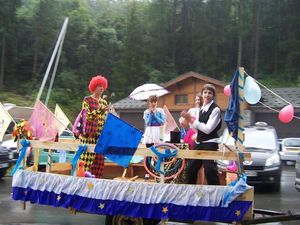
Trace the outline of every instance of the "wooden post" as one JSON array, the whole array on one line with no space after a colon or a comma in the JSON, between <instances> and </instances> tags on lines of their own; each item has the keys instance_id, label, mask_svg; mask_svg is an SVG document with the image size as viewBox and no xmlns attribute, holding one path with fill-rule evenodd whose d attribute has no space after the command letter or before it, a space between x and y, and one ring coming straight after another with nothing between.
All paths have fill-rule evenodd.
<instances>
[{"instance_id":1,"label":"wooden post","mask_svg":"<svg viewBox=\"0 0 300 225\"><path fill-rule=\"evenodd\" d=\"M164 174L161 174L160 172L160 183L163 183L161 184L165 183L165 178ZM162 161L160 166L160 170L163 172L165 172L164 165L164 161Z\"/></svg>"},{"instance_id":2,"label":"wooden post","mask_svg":"<svg viewBox=\"0 0 300 225\"><path fill-rule=\"evenodd\" d=\"M122 175L122 178L125 178L126 177L127 169L127 168L125 168Z\"/></svg>"},{"instance_id":3,"label":"wooden post","mask_svg":"<svg viewBox=\"0 0 300 225\"><path fill-rule=\"evenodd\" d=\"M243 119L244 113L244 86L245 76L244 72L245 72L243 67L240 67L239 69L238 84L239 104L239 108L240 114L239 112L238 131L238 140L236 141L238 165L238 170L239 174L242 174L243 172L243 157L242 159L241 154L243 147L244 135L243 130L244 132L244 117Z\"/></svg>"},{"instance_id":4,"label":"wooden post","mask_svg":"<svg viewBox=\"0 0 300 225\"><path fill-rule=\"evenodd\" d=\"M33 149L34 153L34 164L33 171L36 171L34 172L38 171L39 159L39 148L35 148Z\"/></svg>"},{"instance_id":5,"label":"wooden post","mask_svg":"<svg viewBox=\"0 0 300 225\"><path fill-rule=\"evenodd\" d=\"M50 148L48 151L48 156L46 168L46 173L50 173L51 171L52 157L52 151Z\"/></svg>"}]
</instances>

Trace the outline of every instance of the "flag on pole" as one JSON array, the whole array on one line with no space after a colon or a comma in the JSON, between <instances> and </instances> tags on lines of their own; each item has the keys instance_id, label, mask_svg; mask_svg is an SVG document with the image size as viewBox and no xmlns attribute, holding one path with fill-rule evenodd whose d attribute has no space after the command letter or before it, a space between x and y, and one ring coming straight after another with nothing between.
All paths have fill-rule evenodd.
<instances>
[{"instance_id":1,"label":"flag on pole","mask_svg":"<svg viewBox=\"0 0 300 225\"><path fill-rule=\"evenodd\" d=\"M34 128L33 132L33 136L38 139L40 140L49 141L54 141L57 134L59 134L65 129L64 126L55 116L41 101L37 100L35 104L33 112L29 120L30 125Z\"/></svg>"},{"instance_id":2,"label":"flag on pole","mask_svg":"<svg viewBox=\"0 0 300 225\"><path fill-rule=\"evenodd\" d=\"M124 167L128 167L129 164L135 152L142 137L143 133L139 130L126 122L122 120L110 113L109 113L100 136L95 147L95 152L102 154L114 162Z\"/></svg>"},{"instance_id":3,"label":"flag on pole","mask_svg":"<svg viewBox=\"0 0 300 225\"><path fill-rule=\"evenodd\" d=\"M2 141L6 131L9 125L13 120L13 119L1 103L0 104L0 141Z\"/></svg>"},{"instance_id":4,"label":"flag on pole","mask_svg":"<svg viewBox=\"0 0 300 225\"><path fill-rule=\"evenodd\" d=\"M240 105L239 103L240 99L238 89L239 89L238 80L238 79L240 75L238 70L236 70L236 71L230 85L231 89L231 93L228 105L227 106L224 117L224 120L226 123L230 134L231 132L236 141L238 137L238 124L240 117Z\"/></svg>"},{"instance_id":5,"label":"flag on pole","mask_svg":"<svg viewBox=\"0 0 300 225\"><path fill-rule=\"evenodd\" d=\"M66 129L67 127L70 123L71 123L67 116L66 115L59 106L60 105L56 104L54 113L56 117L65 127Z\"/></svg>"},{"instance_id":6,"label":"flag on pole","mask_svg":"<svg viewBox=\"0 0 300 225\"><path fill-rule=\"evenodd\" d=\"M179 130L178 126L175 120L168 109L166 105L164 105L163 109L164 111L166 120L164 126L164 141L170 141L170 132L175 130L177 128Z\"/></svg>"}]
</instances>

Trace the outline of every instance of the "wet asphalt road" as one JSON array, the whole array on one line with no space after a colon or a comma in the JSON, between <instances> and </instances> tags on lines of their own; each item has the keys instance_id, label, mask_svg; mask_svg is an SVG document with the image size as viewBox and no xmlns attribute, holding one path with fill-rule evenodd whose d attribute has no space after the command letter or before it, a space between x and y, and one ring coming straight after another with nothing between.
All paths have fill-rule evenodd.
<instances>
[{"instance_id":1,"label":"wet asphalt road","mask_svg":"<svg viewBox=\"0 0 300 225\"><path fill-rule=\"evenodd\" d=\"M5 177L0 180L0 224L29 225L33 224L38 225L46 224L57 225L100 225L104 224L105 217L100 215L95 215L82 213L78 213L75 215L71 214L68 209L51 207L49 206L34 205L29 203L25 204L27 209L23 210L20 202L13 201L11 198L11 177ZM254 208L259 209L265 209L285 212L290 210L294 213L300 214L300 192L297 192L294 187L295 177L295 170L294 166L285 166L282 175L281 191L278 193L270 192L267 190L259 189L255 189L255 193ZM281 222L266 223L271 225L287 224L296 225L300 224L300 221L289 221L285 222ZM196 223L199 224L221 224L219 223ZM169 222L170 225L175 223Z\"/></svg>"}]
</instances>

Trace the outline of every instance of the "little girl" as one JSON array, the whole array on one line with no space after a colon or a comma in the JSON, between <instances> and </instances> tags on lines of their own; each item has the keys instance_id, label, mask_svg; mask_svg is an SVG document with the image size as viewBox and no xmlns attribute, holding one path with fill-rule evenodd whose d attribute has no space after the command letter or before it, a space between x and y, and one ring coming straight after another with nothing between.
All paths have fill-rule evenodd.
<instances>
[{"instance_id":1,"label":"little girl","mask_svg":"<svg viewBox=\"0 0 300 225\"><path fill-rule=\"evenodd\" d=\"M146 147L149 147L160 142L160 127L164 125L165 121L165 116L164 112L162 108L157 108L157 105L158 97L154 95L153 95L148 98L148 107L149 108L144 111L143 118L145 122L145 127L144 138L143 143L146 144Z\"/></svg>"},{"instance_id":2,"label":"little girl","mask_svg":"<svg viewBox=\"0 0 300 225\"><path fill-rule=\"evenodd\" d=\"M189 126L188 122L181 116L179 120L180 123L183 128L188 129L188 130L183 140L184 142L189 144L190 149L193 149L194 147L197 134L197 130L194 129L190 127ZM195 98L195 107L188 110L188 112L183 111L182 114L188 113L198 121L200 109L201 108L203 104L203 101L202 94L198 92Z\"/></svg>"}]
</instances>

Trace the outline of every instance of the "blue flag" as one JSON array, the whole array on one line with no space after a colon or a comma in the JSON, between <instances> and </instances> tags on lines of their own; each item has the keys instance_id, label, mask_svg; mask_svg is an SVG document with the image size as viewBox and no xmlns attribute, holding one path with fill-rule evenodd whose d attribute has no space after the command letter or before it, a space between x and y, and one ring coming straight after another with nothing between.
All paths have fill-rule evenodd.
<instances>
[{"instance_id":1,"label":"blue flag","mask_svg":"<svg viewBox=\"0 0 300 225\"><path fill-rule=\"evenodd\" d=\"M143 134L141 131L110 113L109 113L100 136L98 140L95 148L95 152L99 153L104 155L112 161L124 167L128 167L132 157L134 154L138 146Z\"/></svg>"},{"instance_id":2,"label":"blue flag","mask_svg":"<svg viewBox=\"0 0 300 225\"><path fill-rule=\"evenodd\" d=\"M239 88L238 83L238 79L240 75L238 70L236 70L236 71L230 85L231 89L231 94L229 102L227 108L225 112L224 120L226 123L230 134L231 132L236 141L237 140L238 128L238 123L240 116L240 112L239 105L240 107L239 100L239 94L238 90Z\"/></svg>"}]
</instances>

